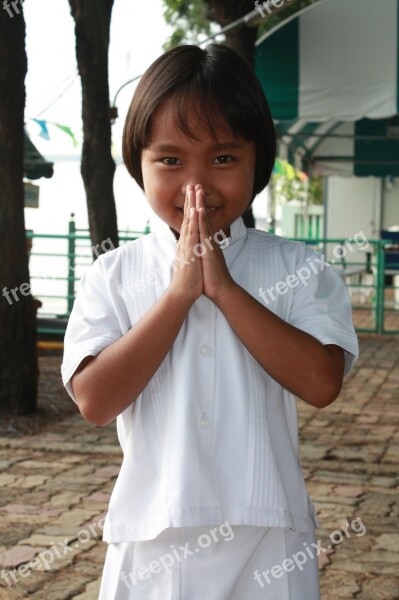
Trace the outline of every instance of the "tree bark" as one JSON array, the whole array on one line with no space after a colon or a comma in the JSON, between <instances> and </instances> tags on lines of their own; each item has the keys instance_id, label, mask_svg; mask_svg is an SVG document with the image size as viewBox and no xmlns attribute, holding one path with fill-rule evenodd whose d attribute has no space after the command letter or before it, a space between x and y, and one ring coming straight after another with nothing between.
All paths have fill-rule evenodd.
<instances>
[{"instance_id":1,"label":"tree bark","mask_svg":"<svg viewBox=\"0 0 399 600\"><path fill-rule=\"evenodd\" d=\"M38 376L36 317L29 285L29 262L25 232L23 175L25 80L27 69L27 60L25 48L25 23L21 2L17 11L9 6L12 17L5 9L0 11L0 193L0 408L0 413L14 415L32 412L36 409Z\"/></svg>"},{"instance_id":2,"label":"tree bark","mask_svg":"<svg viewBox=\"0 0 399 600\"><path fill-rule=\"evenodd\" d=\"M206 0L209 7L208 18L216 22L223 27L239 19L255 9L253 0L242 0L238 2L234 2L230 0ZM244 55L252 66L255 67L255 44L257 37L257 26L249 27L246 25L242 25L224 33L226 40L225 44L233 49L238 51Z\"/></svg>"},{"instance_id":3,"label":"tree bark","mask_svg":"<svg viewBox=\"0 0 399 600\"><path fill-rule=\"evenodd\" d=\"M76 47L77 62L82 84L82 114L84 139L83 144L81 170L87 198L88 216L93 252L93 260L100 254L119 245L117 219L113 189L115 166L111 153L111 131L108 74L108 57L111 17L114 0L69 0L72 14L75 21Z\"/></svg>"}]
</instances>

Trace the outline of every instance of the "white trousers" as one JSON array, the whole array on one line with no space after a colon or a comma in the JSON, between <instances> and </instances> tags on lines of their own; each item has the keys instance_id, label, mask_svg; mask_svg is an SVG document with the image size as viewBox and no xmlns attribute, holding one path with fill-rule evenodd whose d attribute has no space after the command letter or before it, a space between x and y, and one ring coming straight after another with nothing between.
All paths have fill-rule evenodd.
<instances>
[{"instance_id":1,"label":"white trousers","mask_svg":"<svg viewBox=\"0 0 399 600\"><path fill-rule=\"evenodd\" d=\"M233 527L226 523L216 526L173 528L165 529L155 540L118 543L110 543L107 551L100 591L99 600L320 600L319 577L315 533L313 524L309 519L309 529L307 533L294 532L288 528L240 526Z\"/></svg>"}]
</instances>

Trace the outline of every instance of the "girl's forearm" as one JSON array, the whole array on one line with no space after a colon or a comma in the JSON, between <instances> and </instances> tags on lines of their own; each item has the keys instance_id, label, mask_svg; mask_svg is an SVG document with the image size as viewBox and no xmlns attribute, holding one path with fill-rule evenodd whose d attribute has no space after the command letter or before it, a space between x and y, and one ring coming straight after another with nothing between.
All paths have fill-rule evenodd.
<instances>
[{"instance_id":1,"label":"girl's forearm","mask_svg":"<svg viewBox=\"0 0 399 600\"><path fill-rule=\"evenodd\" d=\"M72 388L82 415L89 421L97 425L106 425L114 419L136 399L148 383L164 359L178 334L192 304L190 300L176 293L169 288L151 309L129 332L106 348L75 372L72 378Z\"/></svg>"},{"instance_id":2,"label":"girl's forearm","mask_svg":"<svg viewBox=\"0 0 399 600\"><path fill-rule=\"evenodd\" d=\"M342 384L344 363L342 350L334 346L325 346L312 336L287 323L264 306L237 284L233 284L227 293L215 303L223 313L233 330L248 350L265 370L282 386L313 406L322 407L331 403L339 394Z\"/></svg>"}]
</instances>

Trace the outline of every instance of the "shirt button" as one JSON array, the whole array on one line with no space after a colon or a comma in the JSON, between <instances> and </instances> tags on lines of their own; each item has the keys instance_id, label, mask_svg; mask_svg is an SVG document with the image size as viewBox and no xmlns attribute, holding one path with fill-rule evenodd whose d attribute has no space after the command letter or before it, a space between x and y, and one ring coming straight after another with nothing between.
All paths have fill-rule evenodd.
<instances>
[{"instance_id":1,"label":"shirt button","mask_svg":"<svg viewBox=\"0 0 399 600\"><path fill-rule=\"evenodd\" d=\"M200 420L200 425L202 429L206 428L208 424L208 421L206 417L206 413L204 411Z\"/></svg>"},{"instance_id":2,"label":"shirt button","mask_svg":"<svg viewBox=\"0 0 399 600\"><path fill-rule=\"evenodd\" d=\"M204 356L208 354L209 354L209 347L206 345L202 345L200 348L200 354Z\"/></svg>"}]
</instances>

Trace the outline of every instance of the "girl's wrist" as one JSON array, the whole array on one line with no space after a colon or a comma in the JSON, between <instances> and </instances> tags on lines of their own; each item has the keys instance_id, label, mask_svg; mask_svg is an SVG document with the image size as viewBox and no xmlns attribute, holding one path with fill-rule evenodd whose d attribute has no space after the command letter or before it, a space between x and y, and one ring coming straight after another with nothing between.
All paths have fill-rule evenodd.
<instances>
[{"instance_id":1,"label":"girl's wrist","mask_svg":"<svg viewBox=\"0 0 399 600\"><path fill-rule=\"evenodd\" d=\"M214 303L222 312L227 305L233 301L233 297L236 290L241 287L231 278L231 281L220 289L215 297L210 298Z\"/></svg>"},{"instance_id":2,"label":"girl's wrist","mask_svg":"<svg viewBox=\"0 0 399 600\"><path fill-rule=\"evenodd\" d=\"M166 290L165 295L171 303L171 307L179 309L180 308L188 313L193 303L195 302L196 298L192 297L182 290L178 289L172 285Z\"/></svg>"}]
</instances>

